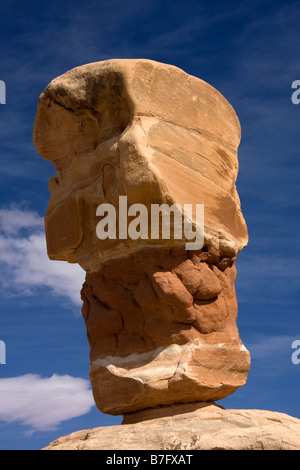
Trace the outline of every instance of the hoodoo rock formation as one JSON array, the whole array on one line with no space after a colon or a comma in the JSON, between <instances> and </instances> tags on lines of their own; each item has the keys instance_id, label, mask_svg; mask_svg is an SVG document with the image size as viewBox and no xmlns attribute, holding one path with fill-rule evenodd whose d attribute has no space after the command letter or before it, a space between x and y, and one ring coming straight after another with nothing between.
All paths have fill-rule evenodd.
<instances>
[{"instance_id":1,"label":"hoodoo rock formation","mask_svg":"<svg viewBox=\"0 0 300 470\"><path fill-rule=\"evenodd\" d=\"M200 401L206 402L224 398L245 384L250 364L250 356L240 339L236 323L237 305L234 285L236 274L235 262L238 253L247 243L248 235L235 185L238 169L237 150L240 140L240 126L235 111L221 94L205 82L175 67L148 60L110 60L78 67L53 80L40 96L34 131L34 144L42 157L53 162L57 175L49 181L51 197L45 219L48 254L51 259L79 263L86 272L86 281L82 289L83 313L91 350L90 376L96 404L105 413L124 414L162 405ZM162 209L156 236L152 237L153 220L149 221L149 236L128 236L133 213L130 209L142 206L151 211L153 204ZM202 244L196 248L186 243L191 240L185 230L182 238L177 237L175 214L170 212L169 237L163 229L163 210L174 206L181 208L181 225L188 219L194 234L202 232ZM109 227L102 237L97 236L96 227L100 220L97 207L113 207L116 214L116 232ZM197 211L198 204L204 206L204 224ZM121 209L120 196L127 203ZM186 207L191 210L187 216L184 211Z\"/></svg>"},{"instance_id":2,"label":"hoodoo rock formation","mask_svg":"<svg viewBox=\"0 0 300 470\"><path fill-rule=\"evenodd\" d=\"M300 420L275 412L252 410L226 410L212 402L224 398L246 383L251 358L238 335L235 286L237 254L247 245L248 235L235 185L238 169L237 151L240 140L240 125L234 110L221 94L205 82L173 66L142 59L138 60L110 60L78 67L53 80L40 96L34 130L34 144L42 157L53 162L57 174L48 181L51 195L45 219L47 249L50 259L78 263L87 273L81 293L83 304L82 311L90 347L90 377L96 405L102 412L124 416L122 425L75 432L52 443L45 449L271 449L300 449Z\"/></svg>"}]
</instances>

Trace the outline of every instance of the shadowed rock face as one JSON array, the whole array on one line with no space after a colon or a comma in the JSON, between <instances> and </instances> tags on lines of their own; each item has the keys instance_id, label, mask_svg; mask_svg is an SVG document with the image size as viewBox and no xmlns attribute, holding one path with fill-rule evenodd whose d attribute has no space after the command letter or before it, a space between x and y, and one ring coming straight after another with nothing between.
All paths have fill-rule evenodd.
<instances>
[{"instance_id":1,"label":"shadowed rock face","mask_svg":"<svg viewBox=\"0 0 300 470\"><path fill-rule=\"evenodd\" d=\"M113 414L123 414L151 407L181 402L218 400L227 396L245 383L250 364L249 352L242 345L236 325L237 307L234 285L236 274L235 263L237 254L247 243L248 235L235 185L238 170L237 149L240 139L240 127L235 112L222 95L209 85L175 67L146 60L112 60L78 67L53 80L40 96L34 131L34 144L42 157L53 162L57 175L48 182L51 196L45 220L48 254L51 259L79 263L87 274L82 291L83 315L91 348L90 376L96 403L101 411ZM204 246L197 250L186 250L185 240L163 237L161 231L157 239L99 239L96 234L98 218L95 211L100 204L108 203L114 206L119 221L119 196L126 196L128 205L143 204L150 212L151 204L204 205ZM194 228L200 225L194 211L191 216Z\"/></svg>"}]
</instances>

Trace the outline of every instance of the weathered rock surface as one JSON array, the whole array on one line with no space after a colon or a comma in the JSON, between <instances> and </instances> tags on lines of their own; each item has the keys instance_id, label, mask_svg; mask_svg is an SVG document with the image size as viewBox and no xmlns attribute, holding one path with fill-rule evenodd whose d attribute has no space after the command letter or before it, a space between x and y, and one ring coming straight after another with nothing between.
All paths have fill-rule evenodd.
<instances>
[{"instance_id":1,"label":"weathered rock surface","mask_svg":"<svg viewBox=\"0 0 300 470\"><path fill-rule=\"evenodd\" d=\"M42 450L160 450L164 449L199 450L300 450L300 420L283 413L260 410L226 410L214 404L199 404L177 405L154 410L135 413L124 418L124 424L116 426L102 427L75 432L67 436L61 437L50 444Z\"/></svg>"},{"instance_id":2,"label":"weathered rock surface","mask_svg":"<svg viewBox=\"0 0 300 470\"><path fill-rule=\"evenodd\" d=\"M82 312L85 320L91 351L90 356L91 362L90 375L95 401L101 411L112 414L122 414L160 405L167 405L177 402L212 401L224 398L245 384L250 365L250 354L242 344L236 324L237 306L234 284L236 273L234 260L228 258L226 264L215 253L203 252L188 252L184 249L149 248L136 252L129 257L106 261L97 273L88 273L82 291L83 307Z\"/></svg>"},{"instance_id":3,"label":"weathered rock surface","mask_svg":"<svg viewBox=\"0 0 300 470\"><path fill-rule=\"evenodd\" d=\"M195 204L205 204L205 241L217 247L223 256L234 256L247 244L248 236L235 184L238 170L237 150L240 140L240 125L235 112L226 99L209 84L188 74L176 67L149 60L110 60L77 67L52 81L40 96L33 136L36 149L44 158L53 162L56 172L56 177L51 178L49 184L51 195L46 217L46 232L49 258L79 263L86 271L97 271L104 259L124 255L140 248L142 240L124 239L97 239L95 228L100 219L96 215L96 207L103 203L112 203L118 209L118 198L121 194L127 197L128 205L143 204L148 208L152 204L191 204L193 208L192 218L196 226ZM174 246L174 239L149 238L146 243Z\"/></svg>"},{"instance_id":4,"label":"weathered rock surface","mask_svg":"<svg viewBox=\"0 0 300 470\"><path fill-rule=\"evenodd\" d=\"M48 255L52 259L79 263L86 272L86 281L82 289L83 315L91 348L90 376L96 404L102 412L122 414L153 407L181 402L214 401L225 397L245 384L250 365L250 356L240 340L236 324L237 306L234 284L236 256L247 243L248 236L235 184L238 170L237 150L240 139L240 126L235 111L221 94L205 82L184 72L176 67L147 60L111 60L78 67L53 80L40 96L34 130L34 144L42 157L53 162L57 174L48 182L51 195L45 219ZM136 238L128 235L134 213L127 214L134 204L144 205L150 215L154 205L180 207L180 224L184 222L182 209L188 205L193 227L202 230L202 214L197 212L197 205L204 205L204 243L196 250L187 246L188 235L185 231L182 239L173 236L179 227L174 218L169 237L161 225L152 238L153 220L147 220L147 236ZM97 208L103 204L113 208L117 227L115 237L98 237L99 215Z\"/></svg>"}]
</instances>

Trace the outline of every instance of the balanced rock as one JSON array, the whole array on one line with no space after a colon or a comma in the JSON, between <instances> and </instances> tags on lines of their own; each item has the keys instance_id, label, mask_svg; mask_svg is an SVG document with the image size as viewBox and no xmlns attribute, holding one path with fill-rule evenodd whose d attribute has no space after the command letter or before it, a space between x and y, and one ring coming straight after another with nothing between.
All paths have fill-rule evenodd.
<instances>
[{"instance_id":1,"label":"balanced rock","mask_svg":"<svg viewBox=\"0 0 300 470\"><path fill-rule=\"evenodd\" d=\"M96 404L104 413L127 414L148 408L179 403L216 401L227 396L245 384L250 365L250 357L240 338L236 323L237 305L234 283L236 275L235 261L238 254L247 243L248 235L235 184L238 170L237 150L240 140L240 125L234 109L221 94L205 82L173 66L142 59L138 60L110 60L78 67L53 80L40 96L34 131L34 144L42 157L53 162L57 174L48 182L51 195L45 220L48 256L52 259L78 263L86 272L86 280L82 289L83 313L91 350L90 376Z\"/></svg>"}]
</instances>

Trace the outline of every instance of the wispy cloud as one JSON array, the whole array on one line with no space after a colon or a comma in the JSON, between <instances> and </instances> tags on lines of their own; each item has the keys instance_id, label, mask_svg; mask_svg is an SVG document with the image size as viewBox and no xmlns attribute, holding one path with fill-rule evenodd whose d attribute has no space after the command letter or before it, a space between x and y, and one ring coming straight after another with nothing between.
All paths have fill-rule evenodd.
<instances>
[{"instance_id":1,"label":"wispy cloud","mask_svg":"<svg viewBox=\"0 0 300 470\"><path fill-rule=\"evenodd\" d=\"M237 265L238 276L236 282L239 302L244 302L250 305L262 305L264 304L281 306L281 308L294 305L294 310L299 308L299 271L300 261L299 256L292 257L292 253L288 258L281 252L276 253L276 244L269 247L266 240L265 247L258 247L262 250L258 253L251 249L247 254L247 247L244 253L240 254L238 258ZM288 322L288 317L286 317L284 322Z\"/></svg>"},{"instance_id":2,"label":"wispy cloud","mask_svg":"<svg viewBox=\"0 0 300 470\"><path fill-rule=\"evenodd\" d=\"M14 235L18 235L21 230L40 231L43 229L43 220L36 212L25 209L18 205L12 204L7 208L0 208L0 231L4 234L9 236Z\"/></svg>"},{"instance_id":3,"label":"wispy cloud","mask_svg":"<svg viewBox=\"0 0 300 470\"><path fill-rule=\"evenodd\" d=\"M72 377L68 375L59 375L55 374L48 378L44 378L39 375L33 374L27 374L20 376L0 379L0 420L4 421L8 423L18 422L28 428L28 433L39 431L48 431L57 429L61 422L67 420L80 416L89 412L94 404L89 382L85 379Z\"/></svg>"},{"instance_id":4,"label":"wispy cloud","mask_svg":"<svg viewBox=\"0 0 300 470\"><path fill-rule=\"evenodd\" d=\"M66 262L48 260L43 219L35 212L13 205L7 208L0 209L0 261L1 265L0 284L2 295L33 295L38 293L40 288L46 288L49 294L63 297L71 301L73 305L81 306L80 293L85 273L77 264L70 264Z\"/></svg>"},{"instance_id":5,"label":"wispy cloud","mask_svg":"<svg viewBox=\"0 0 300 470\"><path fill-rule=\"evenodd\" d=\"M258 333L254 336L253 334L244 342L251 355L251 371L257 376L280 378L289 375L296 377L296 375L300 369L300 365L295 365L292 361L292 356L296 349L292 346L295 340L300 340L300 329L293 331L293 334L268 334Z\"/></svg>"},{"instance_id":6,"label":"wispy cloud","mask_svg":"<svg viewBox=\"0 0 300 470\"><path fill-rule=\"evenodd\" d=\"M295 335L267 335L259 334L251 340L249 346L251 350L251 354L252 358L260 360L269 360L270 358L274 359L274 357L291 357L292 351L291 346L296 337Z\"/></svg>"}]
</instances>

